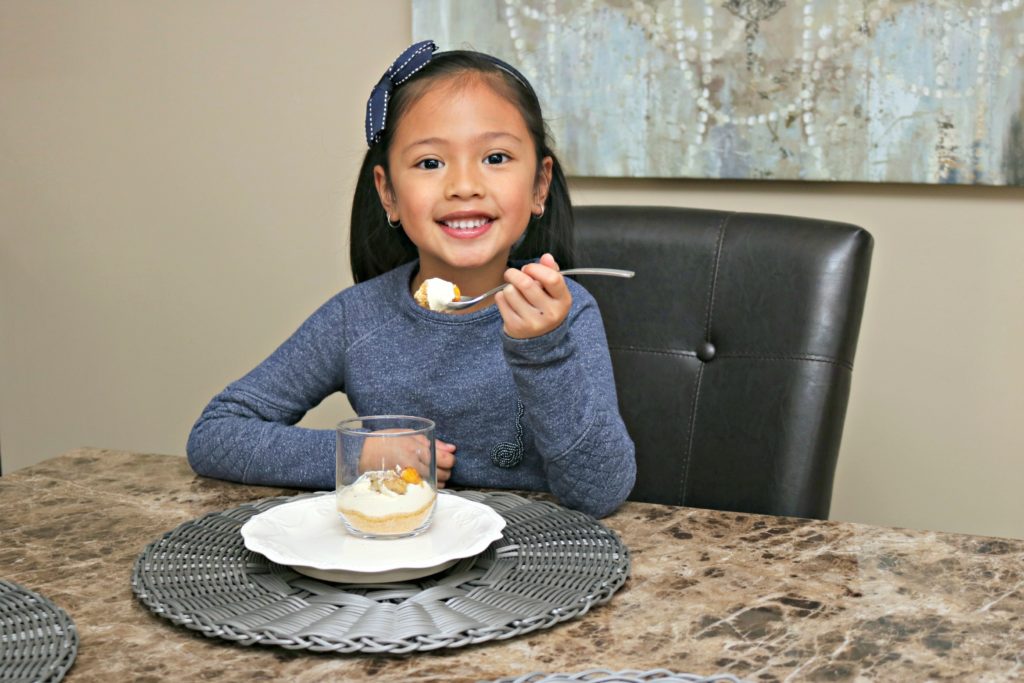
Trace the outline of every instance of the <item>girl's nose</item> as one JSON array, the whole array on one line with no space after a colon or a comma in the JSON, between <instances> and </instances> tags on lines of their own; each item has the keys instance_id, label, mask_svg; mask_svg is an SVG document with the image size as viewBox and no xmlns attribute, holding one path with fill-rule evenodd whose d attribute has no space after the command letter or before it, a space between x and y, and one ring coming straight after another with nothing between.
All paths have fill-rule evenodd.
<instances>
[{"instance_id":1,"label":"girl's nose","mask_svg":"<svg viewBox=\"0 0 1024 683\"><path fill-rule=\"evenodd\" d=\"M483 185L478 168L473 163L451 163L448 167L449 172L447 176L446 193L446 198L457 198L466 199L483 195Z\"/></svg>"}]
</instances>

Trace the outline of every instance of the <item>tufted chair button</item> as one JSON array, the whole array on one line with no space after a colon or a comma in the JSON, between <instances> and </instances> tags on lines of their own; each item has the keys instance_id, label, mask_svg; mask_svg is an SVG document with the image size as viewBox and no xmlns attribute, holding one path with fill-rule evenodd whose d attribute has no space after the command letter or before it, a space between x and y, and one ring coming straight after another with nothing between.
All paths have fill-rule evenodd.
<instances>
[{"instance_id":1,"label":"tufted chair button","mask_svg":"<svg viewBox=\"0 0 1024 683\"><path fill-rule=\"evenodd\" d=\"M704 362L710 362L715 356L716 350L714 346L711 342L705 342L698 346L696 353L698 359Z\"/></svg>"}]
</instances>

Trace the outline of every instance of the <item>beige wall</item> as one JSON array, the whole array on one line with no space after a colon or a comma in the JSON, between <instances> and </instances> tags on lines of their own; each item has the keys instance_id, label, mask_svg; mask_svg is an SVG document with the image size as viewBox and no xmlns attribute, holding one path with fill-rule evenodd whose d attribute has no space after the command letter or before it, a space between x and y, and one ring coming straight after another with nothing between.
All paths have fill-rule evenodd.
<instances>
[{"instance_id":1,"label":"beige wall","mask_svg":"<svg viewBox=\"0 0 1024 683\"><path fill-rule=\"evenodd\" d=\"M355 169L363 151L362 116L367 91L387 63L409 42L409 2L122 1L52 2L8 0L0 5L0 445L6 472L84 445L180 454L193 419L212 394L256 364L330 294L349 283L345 229ZM1024 296L1024 189L736 182L579 180L575 185L577 203L659 204L799 214L858 223L876 235L875 258L834 496L833 518L871 523L1024 537L1024 431L1019 427L1024 410ZM340 397L314 411L304 423L325 427L349 410Z\"/></svg>"}]
</instances>

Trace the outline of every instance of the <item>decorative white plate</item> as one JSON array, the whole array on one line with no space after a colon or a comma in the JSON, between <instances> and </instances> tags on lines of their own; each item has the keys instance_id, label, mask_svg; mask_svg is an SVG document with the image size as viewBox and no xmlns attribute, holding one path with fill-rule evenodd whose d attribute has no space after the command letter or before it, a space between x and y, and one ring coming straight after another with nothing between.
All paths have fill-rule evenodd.
<instances>
[{"instance_id":1,"label":"decorative white plate","mask_svg":"<svg viewBox=\"0 0 1024 683\"><path fill-rule=\"evenodd\" d=\"M439 493L431 527L418 536L394 539L363 539L347 533L337 511L334 492L328 494L304 498L276 506L250 518L240 529L246 548L263 555L274 562L292 567L295 571L324 580L352 583L405 581L441 571L463 558L478 554L500 537L506 522L492 507L456 496Z\"/></svg>"}]
</instances>

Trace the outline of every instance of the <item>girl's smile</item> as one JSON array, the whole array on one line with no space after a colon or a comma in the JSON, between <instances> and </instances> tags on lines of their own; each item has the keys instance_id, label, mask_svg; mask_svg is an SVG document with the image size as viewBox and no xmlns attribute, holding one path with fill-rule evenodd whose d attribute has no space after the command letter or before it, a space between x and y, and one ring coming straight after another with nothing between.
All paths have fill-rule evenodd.
<instances>
[{"instance_id":1,"label":"girl's smile","mask_svg":"<svg viewBox=\"0 0 1024 683\"><path fill-rule=\"evenodd\" d=\"M520 111L483 76L460 75L429 89L405 112L393 133L387 171L377 165L374 176L381 200L392 221L398 220L420 254L420 270L411 286L415 289L426 278L437 277L458 283L468 295L484 291L501 282L512 245L525 232L532 215L542 213L550 181L552 162L549 156L538 162L532 139Z\"/></svg>"},{"instance_id":2,"label":"girl's smile","mask_svg":"<svg viewBox=\"0 0 1024 683\"><path fill-rule=\"evenodd\" d=\"M485 233L493 224L493 217L472 212L456 212L443 217L438 221L445 233L456 239L473 239Z\"/></svg>"}]
</instances>

